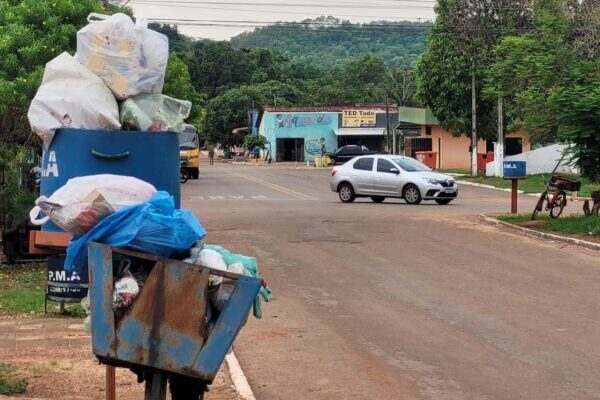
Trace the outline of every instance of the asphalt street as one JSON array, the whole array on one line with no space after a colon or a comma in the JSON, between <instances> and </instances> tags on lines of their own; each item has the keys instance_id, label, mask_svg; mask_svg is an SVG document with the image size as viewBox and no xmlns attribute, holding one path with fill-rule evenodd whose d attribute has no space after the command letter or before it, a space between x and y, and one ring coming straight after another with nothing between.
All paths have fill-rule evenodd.
<instances>
[{"instance_id":1,"label":"asphalt street","mask_svg":"<svg viewBox=\"0 0 600 400\"><path fill-rule=\"evenodd\" d=\"M205 242L221 244L233 251L258 256L262 274L274 291L273 300L264 306L263 320L250 318L234 347L257 399L600 399L600 265L597 251L526 237L508 230L480 223L478 213L509 211L509 193L461 185L458 200L444 207L430 202L412 207L397 199L376 204L365 198L351 204L342 204L328 186L329 170L300 169L278 165L258 167L202 164L201 177L182 186L183 205L194 210L209 233ZM530 211L536 199L520 196L520 211Z\"/></svg>"}]
</instances>

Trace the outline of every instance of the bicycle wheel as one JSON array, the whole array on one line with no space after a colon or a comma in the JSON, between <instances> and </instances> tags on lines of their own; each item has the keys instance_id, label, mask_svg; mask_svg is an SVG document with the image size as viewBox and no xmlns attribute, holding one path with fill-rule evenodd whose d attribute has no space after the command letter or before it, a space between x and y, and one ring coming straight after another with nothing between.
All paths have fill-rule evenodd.
<instances>
[{"instance_id":1,"label":"bicycle wheel","mask_svg":"<svg viewBox=\"0 0 600 400\"><path fill-rule=\"evenodd\" d=\"M539 212L543 210L544 201L546 200L548 193L547 195L547 191L543 192L538 201L536 205L532 214L531 218L532 222L536 217Z\"/></svg>"},{"instance_id":2,"label":"bicycle wheel","mask_svg":"<svg viewBox=\"0 0 600 400\"><path fill-rule=\"evenodd\" d=\"M567 203L566 193L564 191L560 191L553 197L552 202L550 210L550 214L551 218L557 218L561 215L563 210Z\"/></svg>"}]
</instances>

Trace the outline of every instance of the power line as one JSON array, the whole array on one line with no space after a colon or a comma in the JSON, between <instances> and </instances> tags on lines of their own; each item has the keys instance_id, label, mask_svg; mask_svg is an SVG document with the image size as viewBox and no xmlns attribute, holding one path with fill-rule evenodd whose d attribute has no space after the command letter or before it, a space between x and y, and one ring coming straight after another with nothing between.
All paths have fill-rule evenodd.
<instances>
[{"instance_id":1,"label":"power line","mask_svg":"<svg viewBox=\"0 0 600 400\"><path fill-rule=\"evenodd\" d=\"M187 5L177 6L179 7L192 9L215 10L233 11L254 12L264 14L290 15L317 16L323 15L321 13L301 12L290 11L286 10L285 12L277 11L242 8L233 8ZM340 17L377 18L386 19L395 18L389 15L381 15L349 14L336 14L336 16ZM149 2L149 0L140 0L135 3L138 4L149 5L161 7L178 7L172 3L173 2L163 3L157 3ZM430 8L410 8L413 9L427 10ZM403 17L395 17L399 19Z\"/></svg>"}]
</instances>

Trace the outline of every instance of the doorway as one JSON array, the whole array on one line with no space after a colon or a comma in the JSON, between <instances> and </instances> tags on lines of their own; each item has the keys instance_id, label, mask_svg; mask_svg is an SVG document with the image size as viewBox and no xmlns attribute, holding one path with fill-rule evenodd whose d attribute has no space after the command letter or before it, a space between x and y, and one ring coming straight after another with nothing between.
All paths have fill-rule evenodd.
<instances>
[{"instance_id":1,"label":"doorway","mask_svg":"<svg viewBox=\"0 0 600 400\"><path fill-rule=\"evenodd\" d=\"M517 155L522 153L522 138L505 138L505 156Z\"/></svg>"},{"instance_id":2,"label":"doorway","mask_svg":"<svg viewBox=\"0 0 600 400\"><path fill-rule=\"evenodd\" d=\"M292 138L290 139L276 139L277 153L277 162L293 161L304 162L304 138Z\"/></svg>"}]
</instances>

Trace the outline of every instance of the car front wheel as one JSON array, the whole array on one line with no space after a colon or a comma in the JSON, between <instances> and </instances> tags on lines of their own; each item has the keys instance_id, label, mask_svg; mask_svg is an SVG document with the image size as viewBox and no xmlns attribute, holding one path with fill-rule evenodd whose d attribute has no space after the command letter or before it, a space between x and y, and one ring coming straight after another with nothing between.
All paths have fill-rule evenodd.
<instances>
[{"instance_id":1,"label":"car front wheel","mask_svg":"<svg viewBox=\"0 0 600 400\"><path fill-rule=\"evenodd\" d=\"M403 197L408 204L415 205L419 204L422 200L422 198L419 190L418 187L412 184L408 184L404 189L403 193Z\"/></svg>"},{"instance_id":2,"label":"car front wheel","mask_svg":"<svg viewBox=\"0 0 600 400\"><path fill-rule=\"evenodd\" d=\"M353 188L351 184L347 183L343 183L339 188L338 193L340 200L345 203L350 203L354 201L356 196Z\"/></svg>"}]
</instances>

